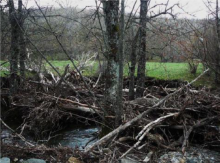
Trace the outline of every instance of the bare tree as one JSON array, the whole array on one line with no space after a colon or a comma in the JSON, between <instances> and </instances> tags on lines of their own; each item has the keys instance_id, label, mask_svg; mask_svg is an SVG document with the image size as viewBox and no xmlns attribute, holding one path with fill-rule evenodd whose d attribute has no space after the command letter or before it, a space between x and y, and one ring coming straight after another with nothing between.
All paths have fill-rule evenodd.
<instances>
[{"instance_id":1,"label":"bare tree","mask_svg":"<svg viewBox=\"0 0 220 163\"><path fill-rule=\"evenodd\" d=\"M175 17L172 12L173 12L173 8L178 4L171 5L173 6L168 7L169 4L169 0L164 5L163 3L159 4L155 4L154 6L150 6L150 0L141 0L140 8L140 12L139 35L139 44L138 63L136 91L136 96L139 97L143 96L144 88L145 87L146 61L147 57L146 56L147 50L146 46L147 32L147 23L151 22L154 19L162 15L169 15L174 18ZM161 10L157 13L155 13L152 11L151 10L157 7L163 7L164 9L162 12ZM133 64L132 69L136 70L135 69ZM132 85L129 89L133 89ZM130 91L132 95L132 90L130 90ZM131 96L130 96L131 98L133 97Z\"/></svg>"},{"instance_id":2,"label":"bare tree","mask_svg":"<svg viewBox=\"0 0 220 163\"><path fill-rule=\"evenodd\" d=\"M135 83L135 73L136 59L137 43L139 33L138 31L134 37L134 27L133 29L132 27L132 36L133 34L134 38L132 41L132 44L130 58L131 63L130 68L130 72L129 87L129 100L133 100L135 97L135 93L134 89Z\"/></svg>"},{"instance_id":3,"label":"bare tree","mask_svg":"<svg viewBox=\"0 0 220 163\"><path fill-rule=\"evenodd\" d=\"M216 25L217 39L216 54L216 66L215 77L215 81L216 83L220 83L220 74L219 76L220 70L220 26L219 13L219 9L218 0L216 0Z\"/></svg>"},{"instance_id":4,"label":"bare tree","mask_svg":"<svg viewBox=\"0 0 220 163\"><path fill-rule=\"evenodd\" d=\"M122 89L123 91L123 71L124 63L123 65L124 59L124 17L125 11L124 0L121 0L121 10L120 27L120 31L119 46L119 50L118 57L119 67L118 86L117 101L118 109L116 111L117 113L115 114L120 116L116 116L116 126L119 126L122 120L121 117L123 109L123 105L122 101L123 95Z\"/></svg>"},{"instance_id":5,"label":"bare tree","mask_svg":"<svg viewBox=\"0 0 220 163\"><path fill-rule=\"evenodd\" d=\"M10 83L11 88L10 89L11 93L15 93L17 91L18 87L18 75L17 77L18 69L18 64L19 46L19 27L17 21L17 16L14 5L14 1L13 0L9 0L9 19L11 26L11 41L10 58L10 71L11 75L10 79L11 85Z\"/></svg>"},{"instance_id":6,"label":"bare tree","mask_svg":"<svg viewBox=\"0 0 220 163\"><path fill-rule=\"evenodd\" d=\"M149 1L147 0L141 0L140 13L140 30L139 34L140 38L140 43L138 64L137 81L137 89L136 93L137 97L139 97L143 95L145 83L145 76L146 58L146 31L147 15L148 5Z\"/></svg>"},{"instance_id":7,"label":"bare tree","mask_svg":"<svg viewBox=\"0 0 220 163\"><path fill-rule=\"evenodd\" d=\"M25 80L25 68L26 52L26 46L24 34L24 13L22 8L23 2L22 4L22 0L19 0L18 3L18 9L19 19L18 17L19 25L19 43L20 47L19 51L20 57L20 73L22 81L24 78Z\"/></svg>"}]
</instances>

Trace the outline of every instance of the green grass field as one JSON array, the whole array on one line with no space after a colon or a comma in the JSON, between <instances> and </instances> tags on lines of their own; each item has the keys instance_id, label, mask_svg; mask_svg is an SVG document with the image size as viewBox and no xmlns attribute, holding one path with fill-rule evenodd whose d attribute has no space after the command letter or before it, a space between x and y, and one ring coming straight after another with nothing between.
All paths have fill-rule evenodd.
<instances>
[{"instance_id":1,"label":"green grass field","mask_svg":"<svg viewBox=\"0 0 220 163\"><path fill-rule=\"evenodd\" d=\"M146 74L147 76L159 79L168 80L172 80L191 81L201 73L203 72L203 68L202 64L199 65L197 71L196 75L190 74L189 71L188 64L186 63L166 63L152 62L148 62L146 65ZM215 87L214 81L212 76L205 76L195 83L196 86L204 85L210 87ZM73 67L70 61L50 61L57 70L61 73L63 72L67 64L69 64L72 70L74 68ZM94 62L93 66L87 67L83 73L83 75L87 76L91 76L98 75L97 71L98 67L99 67L98 62ZM129 65L125 64L124 69L124 76L128 76L129 72L128 66ZM48 69L53 72L54 72L51 67L47 63L46 65L47 69ZM8 63L3 66L9 67ZM3 72L1 72L1 77L3 74ZM77 62L74 63L77 65Z\"/></svg>"},{"instance_id":2,"label":"green grass field","mask_svg":"<svg viewBox=\"0 0 220 163\"><path fill-rule=\"evenodd\" d=\"M166 80L172 80L191 81L204 71L202 64L199 64L197 71L198 72L194 75L190 73L189 72L189 68L187 63L166 63L152 62L148 62L146 65L146 74L147 76L159 79ZM213 77L208 76L204 76L194 84L197 86L202 86L204 85L210 87L215 87ZM97 75L97 70L99 66L97 61L90 67L86 68L84 72L83 71L83 75L88 76L92 76ZM62 73L64 69L67 64L72 65L70 61L51 61L52 64ZM129 73L128 64L124 64L124 75L125 77L129 75ZM49 68L50 67L47 63L47 67ZM77 62L74 63L77 64ZM73 68L73 66L70 67Z\"/></svg>"}]
</instances>

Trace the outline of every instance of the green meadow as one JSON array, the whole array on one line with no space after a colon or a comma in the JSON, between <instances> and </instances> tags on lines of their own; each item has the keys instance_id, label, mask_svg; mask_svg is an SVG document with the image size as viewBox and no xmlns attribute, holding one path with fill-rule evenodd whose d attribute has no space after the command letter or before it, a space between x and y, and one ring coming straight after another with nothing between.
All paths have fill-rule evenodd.
<instances>
[{"instance_id":1,"label":"green meadow","mask_svg":"<svg viewBox=\"0 0 220 163\"><path fill-rule=\"evenodd\" d=\"M204 71L202 64L199 64L197 71L198 72L194 75L189 72L189 68L187 63L168 63L152 62L148 62L146 65L146 75L157 79L168 80L176 80L187 81L189 82L198 76L198 75ZM83 75L88 76L97 76L98 74L99 64L98 62L94 62L91 66L85 67L84 72L83 70ZM194 84L197 86L202 86L204 85L210 87L215 87L213 78L212 74L211 76L204 75L206 76L203 77ZM62 74L67 64L71 65L70 66L70 69L74 69L72 63L69 61L50 61L51 64ZM124 75L126 78L129 74L129 68L128 63L125 63L124 68ZM51 71L55 73L48 63L45 63L46 68ZM1 77L9 72L1 71ZM8 63L3 66L9 68L9 63ZM75 62L76 66L77 65L79 63ZM3 62L2 60L1 63Z\"/></svg>"}]
</instances>

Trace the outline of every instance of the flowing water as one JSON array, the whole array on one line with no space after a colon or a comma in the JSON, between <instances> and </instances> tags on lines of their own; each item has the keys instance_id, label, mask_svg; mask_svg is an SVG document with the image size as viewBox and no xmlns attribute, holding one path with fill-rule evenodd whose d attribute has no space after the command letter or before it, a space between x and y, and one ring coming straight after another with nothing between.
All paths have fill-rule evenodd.
<instances>
[{"instance_id":1,"label":"flowing water","mask_svg":"<svg viewBox=\"0 0 220 163\"><path fill-rule=\"evenodd\" d=\"M69 127L64 130L61 130L63 131L57 134L61 134L50 141L49 140L48 145L56 146L61 145L61 146L65 146L73 148L78 147L81 149L82 149L87 145L89 145L93 143L98 140L98 134L99 128L94 126L93 127L77 126L79 127L73 126L74 127Z\"/></svg>"},{"instance_id":2,"label":"flowing water","mask_svg":"<svg viewBox=\"0 0 220 163\"><path fill-rule=\"evenodd\" d=\"M93 143L98 140L98 133L100 128L96 126L85 126L79 125L81 126L76 125L78 126L72 126L65 129L57 133L55 137L50 140L47 144L49 146L57 146L61 145L61 146L74 148L79 147L77 148L82 149L87 145L89 145ZM22 144L22 141L18 139L14 140L9 136L13 133L10 130L6 129L2 129L1 137L6 137L8 136L10 138L4 138L4 143L7 143L12 144L17 143ZM29 136L25 136L27 140L32 142L34 140Z\"/></svg>"},{"instance_id":3,"label":"flowing water","mask_svg":"<svg viewBox=\"0 0 220 163\"><path fill-rule=\"evenodd\" d=\"M79 124L75 125L71 125L63 130L55 134L59 136L57 136L51 139L47 144L47 145L52 146L57 146L61 145L61 146L74 148L79 147L77 148L82 149L87 145L89 145L93 143L98 140L98 133L101 127L93 126L77 125ZM13 135L12 132L0 123L0 141L7 144L19 144L21 145L25 142L23 142L18 138L15 139L12 135ZM11 127L11 128L15 130L19 125L16 121L12 120L11 121L6 123ZM28 135L24 135L26 139L27 140L35 143L37 142L34 142L32 137ZM0 115L4 115L4 111L8 110L4 108L0 108Z\"/></svg>"}]
</instances>

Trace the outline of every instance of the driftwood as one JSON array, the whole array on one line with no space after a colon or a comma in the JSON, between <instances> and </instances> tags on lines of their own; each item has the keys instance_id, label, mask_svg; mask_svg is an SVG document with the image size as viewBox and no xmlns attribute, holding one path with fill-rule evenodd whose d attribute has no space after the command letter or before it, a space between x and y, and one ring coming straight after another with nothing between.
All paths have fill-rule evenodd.
<instances>
[{"instance_id":1,"label":"driftwood","mask_svg":"<svg viewBox=\"0 0 220 163\"><path fill-rule=\"evenodd\" d=\"M124 130L138 121L146 115L152 111L156 110L159 106L160 106L167 100L171 97L182 91L185 88L189 86L195 82L210 70L208 69L207 69L196 78L189 83L180 88L174 92L168 95L162 99L157 103L153 106L148 108L149 109L145 111L134 118L123 125L120 126L108 134L101 138L101 139L85 149L85 153L87 153L93 149L95 147L100 145L104 143L119 133Z\"/></svg>"},{"instance_id":2,"label":"driftwood","mask_svg":"<svg viewBox=\"0 0 220 163\"><path fill-rule=\"evenodd\" d=\"M156 104L159 100L160 99L148 98L142 97L144 98L137 98L134 100L127 102L125 102L125 103L133 105L148 106L152 106Z\"/></svg>"},{"instance_id":3,"label":"driftwood","mask_svg":"<svg viewBox=\"0 0 220 163\"><path fill-rule=\"evenodd\" d=\"M154 121L153 121L146 125L142 131L137 135L136 140L138 140L137 143L136 143L120 157L120 159L124 157L126 155L133 149L137 147L138 147L138 146L146 135L147 135L152 128L159 124L166 119L170 117L176 116L180 113L172 113L174 114L170 114L159 118Z\"/></svg>"},{"instance_id":4,"label":"driftwood","mask_svg":"<svg viewBox=\"0 0 220 163\"><path fill-rule=\"evenodd\" d=\"M59 106L59 107L67 111L74 112L80 112L94 114L98 114L98 112L91 108L87 107L79 106L68 104L62 104L60 105Z\"/></svg>"}]
</instances>

